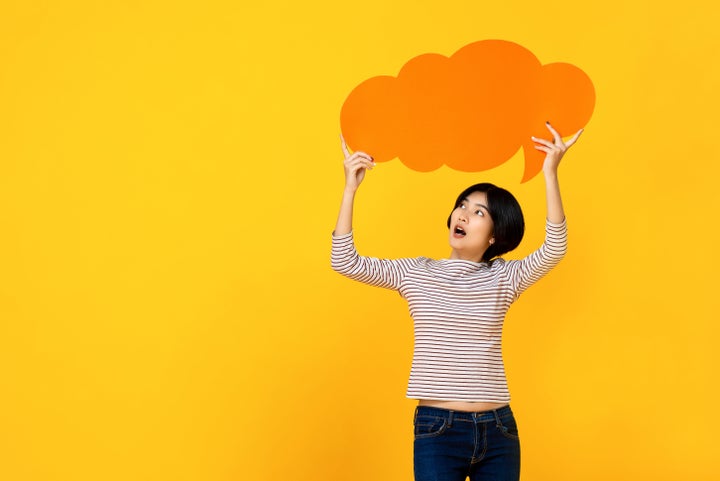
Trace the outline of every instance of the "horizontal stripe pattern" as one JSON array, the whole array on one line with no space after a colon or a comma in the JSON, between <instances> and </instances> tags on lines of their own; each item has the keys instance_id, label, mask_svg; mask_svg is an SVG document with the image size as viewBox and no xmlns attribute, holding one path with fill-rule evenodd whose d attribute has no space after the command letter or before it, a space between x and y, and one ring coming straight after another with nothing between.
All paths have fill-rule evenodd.
<instances>
[{"instance_id":1,"label":"horizontal stripe pattern","mask_svg":"<svg viewBox=\"0 0 720 481\"><path fill-rule=\"evenodd\" d=\"M567 246L567 223L555 224L547 222L545 242L535 251L523 259L507 261L499 257L489 264L460 260L435 260L423 257L391 260L360 256L355 249L352 233L333 237L331 262L334 270L352 279L376 286L397 290L407 300L410 313L414 321L414 352L407 394L408 398L423 399L505 403L510 401L501 349L503 324L507 310L522 292L551 270L564 256Z\"/></svg>"}]
</instances>

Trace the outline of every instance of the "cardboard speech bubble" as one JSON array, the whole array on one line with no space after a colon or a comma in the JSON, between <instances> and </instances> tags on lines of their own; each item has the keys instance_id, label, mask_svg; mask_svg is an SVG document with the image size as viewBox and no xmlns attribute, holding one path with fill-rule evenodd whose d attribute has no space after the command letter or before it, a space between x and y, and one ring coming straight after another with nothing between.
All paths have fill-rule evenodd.
<instances>
[{"instance_id":1,"label":"cardboard speech bubble","mask_svg":"<svg viewBox=\"0 0 720 481\"><path fill-rule=\"evenodd\" d=\"M566 63L542 64L532 52L516 43L500 40L483 40L466 45L449 57L437 54L423 54L408 61L396 76L377 76L364 81L351 91L341 108L341 130L346 141L353 150L362 150L373 156L377 163L399 158L408 168L422 172L430 172L445 164L458 171L477 172L492 169L509 160L521 146L524 150L525 166L522 182L529 180L541 171L544 154L536 150L530 136L550 138L544 123L548 120L563 135L572 135L589 121L595 105L595 90L589 77L579 67Z\"/></svg>"}]
</instances>

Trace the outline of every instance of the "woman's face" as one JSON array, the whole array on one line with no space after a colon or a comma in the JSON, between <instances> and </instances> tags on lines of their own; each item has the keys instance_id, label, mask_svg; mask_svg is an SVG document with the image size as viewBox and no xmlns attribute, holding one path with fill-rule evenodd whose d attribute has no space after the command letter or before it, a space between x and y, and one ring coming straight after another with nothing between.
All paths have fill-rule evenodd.
<instances>
[{"instance_id":1,"label":"woman's face","mask_svg":"<svg viewBox=\"0 0 720 481\"><path fill-rule=\"evenodd\" d=\"M485 192L473 192L463 200L459 206L452 211L449 235L449 243L452 249L450 259L459 259L479 262L487 249L494 241L493 233L494 225L489 213L488 207L487 196Z\"/></svg>"}]
</instances>

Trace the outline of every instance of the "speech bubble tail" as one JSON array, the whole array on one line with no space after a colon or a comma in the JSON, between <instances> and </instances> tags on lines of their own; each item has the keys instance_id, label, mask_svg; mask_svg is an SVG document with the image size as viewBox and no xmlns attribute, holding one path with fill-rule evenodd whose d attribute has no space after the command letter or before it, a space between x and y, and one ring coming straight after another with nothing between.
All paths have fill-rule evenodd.
<instances>
[{"instance_id":1,"label":"speech bubble tail","mask_svg":"<svg viewBox=\"0 0 720 481\"><path fill-rule=\"evenodd\" d=\"M528 142L523 144L523 150L525 162L525 167L523 176L520 183L524 183L528 181L538 174L542 169L545 154L542 152L535 149L535 144L532 142Z\"/></svg>"}]
</instances>

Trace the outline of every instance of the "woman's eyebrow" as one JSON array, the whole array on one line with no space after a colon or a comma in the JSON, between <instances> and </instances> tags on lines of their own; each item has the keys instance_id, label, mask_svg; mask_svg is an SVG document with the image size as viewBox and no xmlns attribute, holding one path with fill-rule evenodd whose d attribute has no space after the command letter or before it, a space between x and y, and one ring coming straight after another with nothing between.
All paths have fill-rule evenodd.
<instances>
[{"instance_id":1,"label":"woman's eyebrow","mask_svg":"<svg viewBox=\"0 0 720 481\"><path fill-rule=\"evenodd\" d=\"M475 205L483 208L487 211L489 212L489 208L485 205L480 203L475 203Z\"/></svg>"}]
</instances>

